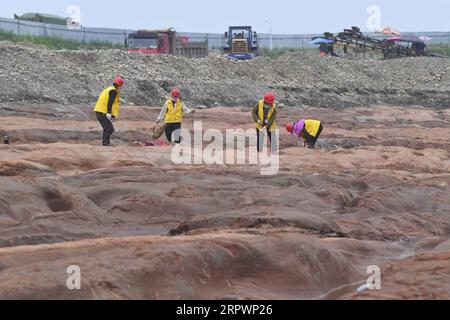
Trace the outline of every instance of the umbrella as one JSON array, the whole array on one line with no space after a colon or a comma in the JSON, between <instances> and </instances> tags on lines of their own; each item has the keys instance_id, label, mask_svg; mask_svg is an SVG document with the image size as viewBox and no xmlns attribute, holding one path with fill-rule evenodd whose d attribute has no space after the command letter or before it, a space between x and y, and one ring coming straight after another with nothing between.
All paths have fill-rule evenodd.
<instances>
[{"instance_id":1,"label":"umbrella","mask_svg":"<svg viewBox=\"0 0 450 320\"><path fill-rule=\"evenodd\" d=\"M432 39L431 37L427 36L420 36L419 39L423 41L428 41Z\"/></svg>"},{"instance_id":2,"label":"umbrella","mask_svg":"<svg viewBox=\"0 0 450 320\"><path fill-rule=\"evenodd\" d=\"M402 36L400 40L402 41L415 42L422 42L424 41L417 36L411 35L404 35L406 36Z\"/></svg>"},{"instance_id":3,"label":"umbrella","mask_svg":"<svg viewBox=\"0 0 450 320\"><path fill-rule=\"evenodd\" d=\"M332 40L321 38L317 38L313 40L309 43L314 44L322 44L326 43L324 44L334 43L334 41Z\"/></svg>"},{"instance_id":4,"label":"umbrella","mask_svg":"<svg viewBox=\"0 0 450 320\"><path fill-rule=\"evenodd\" d=\"M384 27L380 29L375 32L378 33L386 35L401 35L401 33L395 29L394 29L390 27Z\"/></svg>"},{"instance_id":5,"label":"umbrella","mask_svg":"<svg viewBox=\"0 0 450 320\"><path fill-rule=\"evenodd\" d=\"M394 36L396 37L390 37L384 40L387 41L397 41L402 40L402 38L398 36Z\"/></svg>"}]
</instances>

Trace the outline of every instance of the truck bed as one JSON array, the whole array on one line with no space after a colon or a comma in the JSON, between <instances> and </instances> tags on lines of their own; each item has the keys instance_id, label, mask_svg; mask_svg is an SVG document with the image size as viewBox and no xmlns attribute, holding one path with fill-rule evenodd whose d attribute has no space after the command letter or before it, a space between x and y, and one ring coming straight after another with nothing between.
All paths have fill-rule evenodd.
<instances>
[{"instance_id":1,"label":"truck bed","mask_svg":"<svg viewBox=\"0 0 450 320\"><path fill-rule=\"evenodd\" d=\"M175 54L178 56L181 56L189 58L200 58L208 56L209 50L208 43L209 42L206 41L202 42L198 42L178 43L177 46Z\"/></svg>"}]
</instances>

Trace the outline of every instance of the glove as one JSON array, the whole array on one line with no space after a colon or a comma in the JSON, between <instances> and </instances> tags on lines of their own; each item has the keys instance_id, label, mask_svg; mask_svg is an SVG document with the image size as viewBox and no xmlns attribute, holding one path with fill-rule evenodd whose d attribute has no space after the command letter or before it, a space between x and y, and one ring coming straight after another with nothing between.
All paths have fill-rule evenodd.
<instances>
[{"instance_id":1,"label":"glove","mask_svg":"<svg viewBox=\"0 0 450 320\"><path fill-rule=\"evenodd\" d=\"M108 120L111 120L112 119L112 115L108 113L106 116Z\"/></svg>"},{"instance_id":2,"label":"glove","mask_svg":"<svg viewBox=\"0 0 450 320\"><path fill-rule=\"evenodd\" d=\"M261 120L258 120L257 123L261 126L263 126L263 124Z\"/></svg>"}]
</instances>

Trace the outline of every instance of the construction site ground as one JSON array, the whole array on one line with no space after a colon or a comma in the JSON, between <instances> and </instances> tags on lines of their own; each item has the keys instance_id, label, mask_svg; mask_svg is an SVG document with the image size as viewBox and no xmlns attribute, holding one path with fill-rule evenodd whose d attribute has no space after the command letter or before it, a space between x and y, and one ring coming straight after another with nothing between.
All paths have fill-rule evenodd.
<instances>
[{"instance_id":1,"label":"construction site ground","mask_svg":"<svg viewBox=\"0 0 450 320\"><path fill-rule=\"evenodd\" d=\"M281 130L280 171L276 176L261 176L259 166L231 165L173 165L170 147L144 147L143 143L149 139L160 108L124 106L116 125L119 130L112 138L113 148L99 147L101 131L90 104L10 104L0 106L0 134L10 136L11 145L0 145L0 299L401 299L450 299L450 109L382 105L340 109L322 108L280 108L279 125L301 118L321 119L325 128L315 151L298 147L295 139ZM194 120L202 120L204 129L253 128L249 107L236 106L198 110ZM367 268L373 265L381 266L382 290L356 290L368 280ZM82 290L69 291L66 286L67 267L78 265L82 273ZM193 118L185 117L184 127L191 130Z\"/></svg>"}]
</instances>

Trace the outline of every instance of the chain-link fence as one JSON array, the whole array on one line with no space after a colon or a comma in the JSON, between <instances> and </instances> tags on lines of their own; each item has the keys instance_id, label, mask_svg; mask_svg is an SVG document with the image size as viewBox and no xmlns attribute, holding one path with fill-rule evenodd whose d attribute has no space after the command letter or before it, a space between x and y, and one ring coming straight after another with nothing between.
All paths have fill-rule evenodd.
<instances>
[{"instance_id":1,"label":"chain-link fence","mask_svg":"<svg viewBox=\"0 0 450 320\"><path fill-rule=\"evenodd\" d=\"M0 18L0 30L10 31L17 35L26 35L50 37L56 37L69 40L75 40L81 42L87 42L98 41L107 42L116 45L124 45L128 35L133 30L101 28L91 28L71 29L64 26ZM260 48L267 48L313 49L317 47L310 43L312 37L321 35L319 34L279 35L259 34L259 44ZM207 40L211 49L221 49L224 45L224 34L210 33L192 33L180 32L181 36L189 37L190 41L203 41ZM426 43L433 44L450 45L450 32L415 32L414 35L421 36L426 36L432 38ZM384 38L378 34L370 33L369 36L381 39Z\"/></svg>"}]
</instances>

